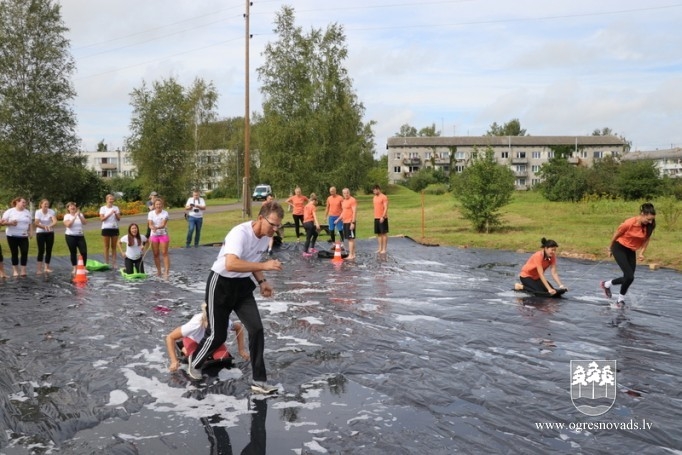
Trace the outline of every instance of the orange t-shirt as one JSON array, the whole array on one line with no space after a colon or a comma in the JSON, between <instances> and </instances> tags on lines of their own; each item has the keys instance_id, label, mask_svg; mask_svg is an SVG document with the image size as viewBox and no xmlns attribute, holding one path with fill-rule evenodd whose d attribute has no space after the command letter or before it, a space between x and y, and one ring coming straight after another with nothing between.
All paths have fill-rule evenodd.
<instances>
[{"instance_id":1,"label":"orange t-shirt","mask_svg":"<svg viewBox=\"0 0 682 455\"><path fill-rule=\"evenodd\" d=\"M292 215L303 215L305 205L308 200L307 196L299 195L293 195L285 202L290 203L293 205Z\"/></svg>"},{"instance_id":2,"label":"orange t-shirt","mask_svg":"<svg viewBox=\"0 0 682 455\"><path fill-rule=\"evenodd\" d=\"M543 271L552 265L556 264L556 256L552 256L548 258L545 257L544 250L540 250L532 255L528 260L522 268L520 276L526 278L530 278L536 280L540 279L537 269L539 265Z\"/></svg>"},{"instance_id":3,"label":"orange t-shirt","mask_svg":"<svg viewBox=\"0 0 682 455\"><path fill-rule=\"evenodd\" d=\"M374 219L379 219L383 217L387 218L388 217L387 213L388 199L386 195L382 193L373 197L374 215ZM386 213L386 215L383 214Z\"/></svg>"},{"instance_id":4,"label":"orange t-shirt","mask_svg":"<svg viewBox=\"0 0 682 455\"><path fill-rule=\"evenodd\" d=\"M347 199L343 199L342 204L342 212L341 217L344 224L349 224L352 222L357 221L353 218L354 216L354 210L357 206L357 200L351 196Z\"/></svg>"},{"instance_id":5,"label":"orange t-shirt","mask_svg":"<svg viewBox=\"0 0 682 455\"><path fill-rule=\"evenodd\" d=\"M639 217L633 217L626 220L619 226L617 230L621 235L615 240L625 247L635 251L642 247L645 242L646 242L647 238L646 234L647 230L645 225L637 225L636 223Z\"/></svg>"},{"instance_id":6,"label":"orange t-shirt","mask_svg":"<svg viewBox=\"0 0 682 455\"><path fill-rule=\"evenodd\" d=\"M309 203L305 205L303 215L303 221L304 223L309 222L315 222L315 218L314 215L316 210L316 206L314 203L310 202Z\"/></svg>"},{"instance_id":7,"label":"orange t-shirt","mask_svg":"<svg viewBox=\"0 0 682 455\"><path fill-rule=\"evenodd\" d=\"M327 212L329 216L340 216L342 212L342 206L343 196L336 194L338 195L330 196L328 197L326 203L327 208Z\"/></svg>"}]
</instances>

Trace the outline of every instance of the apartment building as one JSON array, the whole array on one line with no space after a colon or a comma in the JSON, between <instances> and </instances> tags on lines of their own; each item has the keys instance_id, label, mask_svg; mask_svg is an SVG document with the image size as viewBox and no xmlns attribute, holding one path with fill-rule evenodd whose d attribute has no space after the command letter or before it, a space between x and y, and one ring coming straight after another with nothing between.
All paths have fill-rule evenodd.
<instances>
[{"instance_id":1,"label":"apartment building","mask_svg":"<svg viewBox=\"0 0 682 455\"><path fill-rule=\"evenodd\" d=\"M594 161L609 156L623 156L627 142L615 136L455 136L453 137L393 137L388 139L387 145L389 182L394 183L408 178L414 173L425 167L439 168L445 172L461 172L471 161L474 151L484 152L489 146L493 151L497 162L509 166L515 176L515 187L520 190L527 189L540 182L538 174L541 166L554 156L553 146L569 147L574 149L568 161L576 165L591 166Z\"/></svg>"},{"instance_id":2,"label":"apartment building","mask_svg":"<svg viewBox=\"0 0 682 455\"><path fill-rule=\"evenodd\" d=\"M682 148L675 148L652 151L637 151L628 153L621 157L623 161L636 160L653 160L655 165L659 171L661 177L667 176L670 177L682 177Z\"/></svg>"},{"instance_id":3,"label":"apartment building","mask_svg":"<svg viewBox=\"0 0 682 455\"><path fill-rule=\"evenodd\" d=\"M129 152L120 150L113 151L81 151L80 153L87 158L87 166L92 169L102 178L110 178L118 175L133 178L137 175L137 170L133 163L132 159ZM225 162L230 152L226 149L220 149L216 150L199 150L197 158L197 167L204 180L200 190L203 192L212 190L219 184L223 177L221 164Z\"/></svg>"}]
</instances>

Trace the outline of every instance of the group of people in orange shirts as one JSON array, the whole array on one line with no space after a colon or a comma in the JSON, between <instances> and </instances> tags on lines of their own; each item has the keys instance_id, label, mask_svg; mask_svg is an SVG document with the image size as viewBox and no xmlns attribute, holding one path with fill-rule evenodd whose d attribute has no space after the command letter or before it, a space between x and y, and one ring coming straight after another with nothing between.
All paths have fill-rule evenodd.
<instances>
[{"instance_id":1,"label":"group of people in orange shirts","mask_svg":"<svg viewBox=\"0 0 682 455\"><path fill-rule=\"evenodd\" d=\"M325 214L332 243L336 243L336 232L338 231L341 243L347 240L348 244L348 254L347 259L352 260L356 257L355 245L357 214L357 201L351 194L349 188L344 188L341 195L337 194L336 187L331 186L327 197ZM300 226L304 229L306 238L303 255L310 256L317 252L315 245L320 228L320 224L316 212L316 208L319 202L317 195L313 193L308 197L302 195L300 187L295 187L294 194L285 201L290 206L294 220L295 230L297 239L301 237ZM373 187L374 223L374 231L377 236L378 244L377 254L386 254L389 228L388 221L388 199L378 184Z\"/></svg>"}]
</instances>

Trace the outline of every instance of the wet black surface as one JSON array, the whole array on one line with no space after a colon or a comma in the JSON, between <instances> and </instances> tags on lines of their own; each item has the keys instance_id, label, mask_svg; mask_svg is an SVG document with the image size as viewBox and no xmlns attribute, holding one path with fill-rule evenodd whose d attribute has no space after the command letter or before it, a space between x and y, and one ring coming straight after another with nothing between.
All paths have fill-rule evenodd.
<instances>
[{"instance_id":1,"label":"wet black surface","mask_svg":"<svg viewBox=\"0 0 682 455\"><path fill-rule=\"evenodd\" d=\"M286 263L284 272L267 275L277 291L273 299L258 299L266 330L266 361L270 381L284 389L277 398L259 399L249 393L250 366L244 363L195 385L183 373L168 374L163 336L200 309L207 272L219 248L172 250L171 279L128 283L116 272L93 272L84 288L71 284L68 264L62 257L52 263L57 272L53 276L6 280L0 284L0 454L56 453L67 454L256 453L282 454L323 453L667 453L682 449L680 373L682 356L680 328L680 273L640 267L624 310L612 308L597 286L600 279L617 277L618 269L612 262L594 263L559 258L559 272L569 291L563 299L530 298L510 290L526 255L507 252L422 246L407 239L390 238L387 258L376 257L374 240L358 241L358 260L336 267L328 260L301 258L299 245L288 244L276 254ZM611 409L599 417L584 416L571 402L569 361L591 359L617 360L617 396ZM548 423L566 425L564 429L537 427ZM592 425L590 430L575 429L576 425Z\"/></svg>"}]
</instances>

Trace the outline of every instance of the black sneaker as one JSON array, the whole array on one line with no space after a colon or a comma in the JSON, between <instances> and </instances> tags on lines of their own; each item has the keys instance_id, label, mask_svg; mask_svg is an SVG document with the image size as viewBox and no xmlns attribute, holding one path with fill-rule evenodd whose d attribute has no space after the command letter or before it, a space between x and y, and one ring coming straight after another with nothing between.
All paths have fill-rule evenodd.
<instances>
[{"instance_id":1,"label":"black sneaker","mask_svg":"<svg viewBox=\"0 0 682 455\"><path fill-rule=\"evenodd\" d=\"M252 391L256 393L269 395L278 392L278 388L270 385L263 381L253 381L251 387Z\"/></svg>"},{"instance_id":2,"label":"black sneaker","mask_svg":"<svg viewBox=\"0 0 682 455\"><path fill-rule=\"evenodd\" d=\"M612 293L610 287L608 287L605 285L605 281L601 281L600 284L600 286L604 292L607 298L611 298L612 297Z\"/></svg>"}]
</instances>

